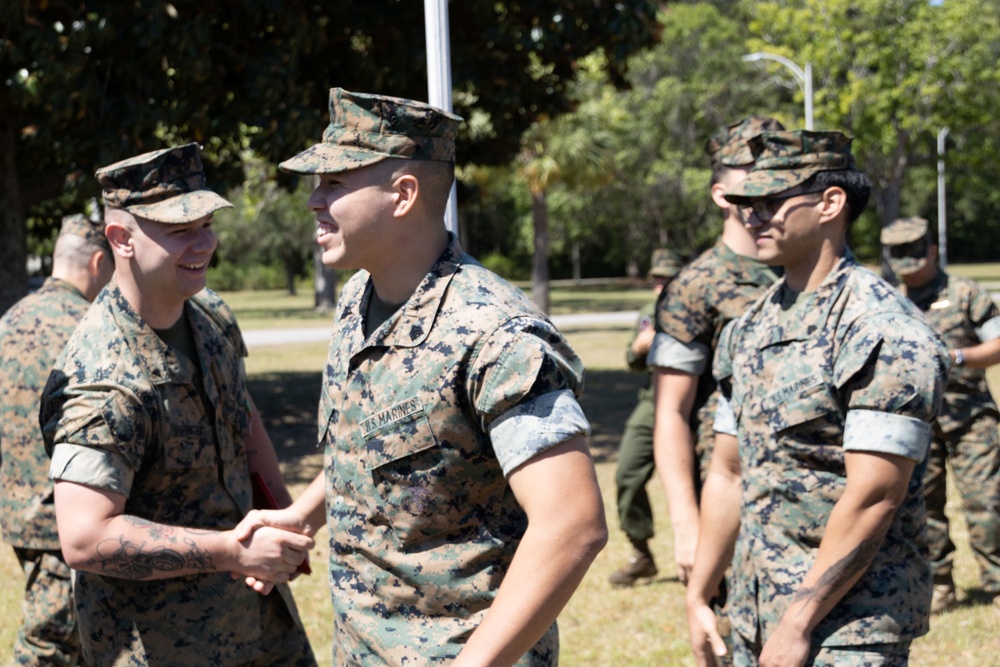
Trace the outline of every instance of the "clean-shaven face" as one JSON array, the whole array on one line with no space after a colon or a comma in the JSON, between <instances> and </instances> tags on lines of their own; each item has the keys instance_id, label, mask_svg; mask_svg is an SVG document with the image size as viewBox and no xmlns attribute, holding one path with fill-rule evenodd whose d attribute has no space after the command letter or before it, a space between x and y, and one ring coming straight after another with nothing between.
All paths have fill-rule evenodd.
<instances>
[{"instance_id":1,"label":"clean-shaven face","mask_svg":"<svg viewBox=\"0 0 1000 667\"><path fill-rule=\"evenodd\" d=\"M317 224L316 241L322 248L322 260L324 265L340 269L371 269L378 264L380 253L380 227L392 205L391 173L381 162L376 164L340 173L318 175L318 184L306 204L315 214Z\"/></svg>"}]
</instances>

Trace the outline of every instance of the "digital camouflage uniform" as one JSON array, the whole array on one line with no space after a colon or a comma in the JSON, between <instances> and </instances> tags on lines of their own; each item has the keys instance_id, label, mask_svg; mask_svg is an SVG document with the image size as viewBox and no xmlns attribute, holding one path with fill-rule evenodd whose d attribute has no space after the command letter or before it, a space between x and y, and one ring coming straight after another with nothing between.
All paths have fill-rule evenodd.
<instances>
[{"instance_id":1,"label":"digital camouflage uniform","mask_svg":"<svg viewBox=\"0 0 1000 667\"><path fill-rule=\"evenodd\" d=\"M918 464L878 551L864 574L814 629L811 639L813 655L828 649L850 650L856 660L865 650L877 653L891 665L905 664L909 641L927 632L931 591L921 479L933 420L940 404L947 367L946 352L918 310L885 281L858 265L848 249L814 292L801 294L791 310L782 312L787 289L782 279L725 331L714 361L727 409L736 419L741 473L741 524L733 562L742 564L734 570L730 599L735 644L760 648L772 633L815 560L831 512L844 491L846 482L845 451L884 453L912 460ZM758 158L748 178L725 196L740 205L787 190L822 170L853 169L849 139L838 132L767 132L750 142ZM752 657L737 650L735 665L754 664Z\"/></svg>"},{"instance_id":2,"label":"digital camouflage uniform","mask_svg":"<svg viewBox=\"0 0 1000 667\"><path fill-rule=\"evenodd\" d=\"M952 568L955 546L949 537L948 519L945 513L946 495L946 460L950 462L955 481L962 497L972 550L979 567L982 587L989 593L1000 594L1000 439L998 435L998 410L987 385L984 369L952 365L942 407L935 424L926 474L924 479L928 521L928 539L935 582L952 585ZM973 280L947 274L939 268L931 281L920 287L910 287L901 282L900 288L921 310L949 350L967 348L1000 337L1000 312L989 293ZM903 218L883 229L881 241L892 250L924 240L921 257L892 256L889 261L898 275L917 272L927 260L926 253L929 241L927 220L919 218Z\"/></svg>"},{"instance_id":3,"label":"digital camouflage uniform","mask_svg":"<svg viewBox=\"0 0 1000 667\"><path fill-rule=\"evenodd\" d=\"M784 282L780 282L728 329L716 358L716 369L737 420L742 478L741 525L734 562L746 564L735 572L730 594L732 628L745 637L767 640L815 559L828 518L846 483L844 451L884 452L922 462L930 442L930 424L941 396L946 359L943 348L917 311L887 283L858 265L849 252L815 291L779 322ZM832 646L890 643L910 640L927 632L931 582L926 557L925 522L920 475L915 473L881 547L869 570L813 631L813 644Z\"/></svg>"},{"instance_id":4,"label":"digital camouflage uniform","mask_svg":"<svg viewBox=\"0 0 1000 667\"><path fill-rule=\"evenodd\" d=\"M23 298L6 312L0 322L0 514L4 537L13 547L25 575L25 594L22 608L24 620L14 645L14 663L18 665L75 665L80 652L71 582L72 572L61 555L53 501L53 486L48 477L49 462L38 421L39 400L46 380L66 342L90 305L85 295L69 282L50 276L37 291ZM95 223L80 214L62 219L59 237L78 236L94 249L110 250L101 223Z\"/></svg>"},{"instance_id":5,"label":"digital camouflage uniform","mask_svg":"<svg viewBox=\"0 0 1000 667\"><path fill-rule=\"evenodd\" d=\"M719 239L714 246L687 265L661 295L658 304L656 321L657 335L647 358L648 365L686 372L698 376L697 394L691 411L690 426L696 437L696 450L700 470L696 485L698 489L706 476L714 441L713 422L718 393L712 371L712 356L724 326L743 313L777 278L773 269L757 261L733 252Z\"/></svg>"},{"instance_id":6,"label":"digital camouflage uniform","mask_svg":"<svg viewBox=\"0 0 1000 667\"><path fill-rule=\"evenodd\" d=\"M367 272L360 271L344 287L327 363L319 414L321 442L325 445L331 584L336 622L335 665L431 665L455 658L489 609L528 524L505 476L541 451L590 429L574 397L583 387L583 365L565 340L527 297L463 253L455 238L406 304L365 341L362 322L372 291ZM556 625L517 665L555 665L559 656Z\"/></svg>"},{"instance_id":7,"label":"digital camouflage uniform","mask_svg":"<svg viewBox=\"0 0 1000 667\"><path fill-rule=\"evenodd\" d=\"M641 308L634 335L626 348L626 363L631 371L646 373L646 382L638 392L636 405L625 423L618 450L618 464L616 470L617 507L621 527L635 549L625 566L611 575L608 580L614 585L633 585L637 579L655 576L658 571L648 544L654 533L653 513L646 487L655 470L653 435L655 410L654 393L651 384L651 372L646 363L646 354L637 355L632 348L638 336L654 327L656 299ZM683 266L675 254L665 249L657 249L652 256L649 280L661 280L661 293Z\"/></svg>"},{"instance_id":8,"label":"digital camouflage uniform","mask_svg":"<svg viewBox=\"0 0 1000 667\"><path fill-rule=\"evenodd\" d=\"M576 398L583 385L583 365L568 344L528 297L463 253L456 237L450 243L407 301L365 338L366 321L374 292L368 272L358 271L345 286L338 307L319 407L319 440L325 447L326 502L330 542L330 575L335 620L334 664L338 666L433 665L453 661L491 606L527 527L527 518L508 485L506 475L541 452L590 430ZM454 137L461 118L417 101L331 89L330 122L321 142L279 165L283 170L305 174L335 174L392 158L454 163ZM556 665L559 657L556 624L516 663L522 667Z\"/></svg>"},{"instance_id":9,"label":"digital camouflage uniform","mask_svg":"<svg viewBox=\"0 0 1000 667\"><path fill-rule=\"evenodd\" d=\"M242 362L246 352L235 318L220 298L208 289L188 300L185 310L199 354L197 365L166 344L136 313L113 282L100 295L70 340L46 389L42 415L47 443L52 449L51 478L101 488L127 497L124 513L170 526L214 530L231 530L251 508L252 496L245 442L251 420ZM267 664L265 652L308 645L286 589L282 595L261 596L225 571L146 581L76 571L75 588L85 655L93 665L200 665ZM135 562L136 574L156 563ZM277 664L298 664L286 654Z\"/></svg>"},{"instance_id":10,"label":"digital camouflage uniform","mask_svg":"<svg viewBox=\"0 0 1000 667\"><path fill-rule=\"evenodd\" d=\"M56 526L51 483L48 479L48 460L38 422L38 404L42 389L58 355L90 303L74 286L61 280L49 277L41 288L11 307L0 322L0 443L3 457L0 472L0 512L5 540L12 545L25 573L26 585L23 608L24 622L14 646L15 664L25 665L39 664L74 665L80 651L71 586L71 571L62 558Z\"/></svg>"},{"instance_id":11,"label":"digital camouflage uniform","mask_svg":"<svg viewBox=\"0 0 1000 667\"><path fill-rule=\"evenodd\" d=\"M705 478L714 442L712 426L718 394L712 372L711 361L721 332L726 324L743 313L777 278L773 269L748 257L735 253L719 238L714 246L692 261L661 294L657 308L656 325L657 335L647 359L648 365L698 375L697 392L688 421L694 438L699 471L695 484L698 492ZM747 142L762 131L782 129L782 125L772 118L751 116L719 128L706 142L705 151L711 158L713 169L745 169L754 163Z\"/></svg>"},{"instance_id":12,"label":"digital camouflage uniform","mask_svg":"<svg viewBox=\"0 0 1000 667\"><path fill-rule=\"evenodd\" d=\"M182 542L186 530L232 530L252 507L252 492L245 440L250 432L252 415L243 366L246 350L233 313L216 294L207 289L186 300L183 310L198 357L191 359L163 341L130 304L113 280L99 295L69 341L45 387L40 417L51 458L50 477L125 496L124 515L162 524ZM227 572L209 572L152 580L138 579L153 570L182 566L172 552L136 554L120 577L77 571L74 583L84 655L93 665L255 665L316 665L286 584L277 586L278 593L263 597ZM229 203L206 188L197 143L134 157L98 171L106 204L149 219L176 222L199 219Z\"/></svg>"}]
</instances>

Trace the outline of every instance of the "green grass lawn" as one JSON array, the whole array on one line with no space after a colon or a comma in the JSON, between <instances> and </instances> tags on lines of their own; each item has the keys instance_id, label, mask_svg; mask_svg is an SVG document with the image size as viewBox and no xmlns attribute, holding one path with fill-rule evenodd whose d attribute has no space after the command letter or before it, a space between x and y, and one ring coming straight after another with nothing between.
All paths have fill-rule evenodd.
<instances>
[{"instance_id":1,"label":"green grass lawn","mask_svg":"<svg viewBox=\"0 0 1000 667\"><path fill-rule=\"evenodd\" d=\"M655 480L650 485L657 532L652 545L662 574L652 583L630 589L613 588L606 577L623 563L630 547L617 526L614 481L617 440L643 377L625 370L624 347L631 333L627 327L569 329L566 334L588 367L587 387L582 402L594 428L591 444L612 535L560 618L563 666L654 667L693 665L687 643L682 587L675 578L672 566L672 539L662 489ZM322 468L322 454L315 446L315 416L326 343L295 346L253 348L247 363L251 390L267 424L293 495L297 495ZM947 510L953 519L952 536L958 546L955 573L962 603L955 611L933 619L931 633L914 644L911 664L915 667L1000 667L1000 617L976 590L977 576L957 498L951 496ZM293 581L293 589L308 633L321 665L331 665L332 609L324 573L328 552L325 529L312 556L314 575ZM227 295L245 329L287 325L291 321L315 321L318 327L328 323L327 316L309 320L311 295L290 299L277 293ZM7 664L20 615L19 586L22 578L10 548L0 547L0 614L0 664ZM646 290L556 290L553 295L556 312L589 312L595 310L633 310L649 298ZM990 373L991 385L1000 388L1000 369Z\"/></svg>"}]
</instances>

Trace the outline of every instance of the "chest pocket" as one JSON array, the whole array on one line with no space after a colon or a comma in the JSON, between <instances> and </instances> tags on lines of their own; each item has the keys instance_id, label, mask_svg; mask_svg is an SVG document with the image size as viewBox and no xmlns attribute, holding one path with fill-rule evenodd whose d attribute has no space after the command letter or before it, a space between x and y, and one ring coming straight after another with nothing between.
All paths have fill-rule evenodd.
<instances>
[{"instance_id":1,"label":"chest pocket","mask_svg":"<svg viewBox=\"0 0 1000 667\"><path fill-rule=\"evenodd\" d=\"M215 467L217 460L215 449L214 434L209 424L202 422L171 422L169 436L165 442L164 449L165 467L176 470Z\"/></svg>"},{"instance_id":2,"label":"chest pocket","mask_svg":"<svg viewBox=\"0 0 1000 667\"><path fill-rule=\"evenodd\" d=\"M161 395L165 398L164 405L164 416L166 423L166 436L164 442L164 464L167 469L178 470L214 467L217 463L215 436L210 421L205 415L205 407L198 392L182 385L167 385L160 388Z\"/></svg>"},{"instance_id":3,"label":"chest pocket","mask_svg":"<svg viewBox=\"0 0 1000 667\"><path fill-rule=\"evenodd\" d=\"M778 446L778 456L792 460L796 473L781 482L778 487L795 505L802 494L814 493L823 488L834 494L844 473L843 450L841 446L844 418L834 386L819 372L786 385L769 395L764 401L773 438Z\"/></svg>"},{"instance_id":4,"label":"chest pocket","mask_svg":"<svg viewBox=\"0 0 1000 667\"><path fill-rule=\"evenodd\" d=\"M832 384L820 373L814 373L784 385L764 398L762 402L762 407L768 419L773 434L791 429L832 427L842 429L844 421L838 397Z\"/></svg>"},{"instance_id":5,"label":"chest pocket","mask_svg":"<svg viewBox=\"0 0 1000 667\"><path fill-rule=\"evenodd\" d=\"M434 436L425 412L421 409L388 426L369 433L365 444L366 468L377 493L375 500L376 523L380 520L390 525L400 545L404 548L458 527L463 523L461 513L466 510L468 495L462 488L449 485L450 462Z\"/></svg>"}]
</instances>

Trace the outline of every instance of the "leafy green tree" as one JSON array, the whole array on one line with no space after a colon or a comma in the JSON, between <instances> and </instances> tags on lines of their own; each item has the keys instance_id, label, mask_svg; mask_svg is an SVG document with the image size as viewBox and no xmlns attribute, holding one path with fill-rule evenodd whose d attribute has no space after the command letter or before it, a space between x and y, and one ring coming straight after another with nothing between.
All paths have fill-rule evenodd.
<instances>
[{"instance_id":1,"label":"leafy green tree","mask_svg":"<svg viewBox=\"0 0 1000 667\"><path fill-rule=\"evenodd\" d=\"M376 3L351 0L322 4L300 0L246 0L237 9L222 0L173 0L166 2L27 0L4 3L0 20L0 230L0 311L25 292L25 219L36 218L51 229L58 216L81 209L98 191L92 174L98 166L173 142L200 141L206 149L209 182L222 191L241 182L244 140L270 163L287 157L317 139L326 123L329 86L419 98L427 95L424 43L422 2L392 0ZM538 118L568 110L566 90L576 59L603 46L616 56L608 61L611 78L622 81L627 56L653 41L654 2L643 0L576 2L572 0L466 0L450 4L456 110L468 119L458 158L504 163L518 151L520 134ZM524 76L530 64L540 64L546 74L540 80Z\"/></svg>"},{"instance_id":2,"label":"leafy green tree","mask_svg":"<svg viewBox=\"0 0 1000 667\"><path fill-rule=\"evenodd\" d=\"M750 16L751 48L781 54L799 63L810 62L814 64L816 128L841 128L854 137L854 148L859 164L874 181L874 203L883 226L902 214L917 213L932 194L933 181L923 180L924 193L908 191L914 200L902 202L909 167L934 162L937 132L946 125L957 138L970 134L995 133L999 125L995 113L1000 72L995 65L1000 49L1000 5L991 0L933 3L920 0L783 0L779 2L744 2ZM965 142L962 162L986 166L990 143Z\"/></svg>"},{"instance_id":3,"label":"leafy green tree","mask_svg":"<svg viewBox=\"0 0 1000 667\"><path fill-rule=\"evenodd\" d=\"M574 190L597 187L613 179L611 137L603 123L599 105L590 100L581 104L574 113L540 121L525 133L522 151L519 157L519 173L528 184L531 194L534 245L535 249L532 267L532 297L544 312L549 311L549 252L550 246L548 192L559 183Z\"/></svg>"},{"instance_id":4,"label":"leafy green tree","mask_svg":"<svg viewBox=\"0 0 1000 667\"><path fill-rule=\"evenodd\" d=\"M609 134L614 153L611 176L603 186L577 190L573 207L562 207L555 215L565 211L568 217L552 225L568 227L581 244L581 254L614 274L638 278L647 266L653 247L666 246L689 258L713 243L721 228L721 217L709 198L710 163L703 150L704 142L718 126L752 114L773 115L791 125L801 107L789 99L776 99L773 90L764 89L756 83L755 71L740 60L746 52L743 23L730 7L727 14L711 2L670 4L659 13L661 43L629 60L627 90L619 91L607 84L600 67L582 71L573 94L590 102Z\"/></svg>"}]
</instances>

